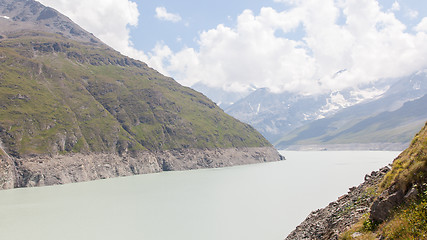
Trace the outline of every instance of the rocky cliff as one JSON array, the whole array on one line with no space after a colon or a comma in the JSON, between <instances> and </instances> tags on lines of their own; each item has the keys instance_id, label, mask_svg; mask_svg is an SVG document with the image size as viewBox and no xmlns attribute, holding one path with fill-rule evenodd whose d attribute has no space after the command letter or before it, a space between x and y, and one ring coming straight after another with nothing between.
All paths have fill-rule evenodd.
<instances>
[{"instance_id":1,"label":"rocky cliff","mask_svg":"<svg viewBox=\"0 0 427 240\"><path fill-rule=\"evenodd\" d=\"M224 167L244 164L259 163L278 160L281 158L275 149L268 147L261 147L259 148L248 148L208 149L192 149L168 150L157 152L144 151L131 155L122 155L102 153L84 154L80 153L72 154L48 156L37 156L15 159L2 155L0 164L0 187L3 189L11 188L41 186L62 184L100 179L166 171L185 170L205 168L211 168Z\"/></svg>"},{"instance_id":2,"label":"rocky cliff","mask_svg":"<svg viewBox=\"0 0 427 240\"><path fill-rule=\"evenodd\" d=\"M0 184L1 188L47 185L169 170L179 170L280 160L280 156L268 141L252 127L237 120L226 114L215 104L205 96L162 75L144 63L122 55L103 43L91 34L82 29L60 13L33 0L0 0L0 100L0 139L1 143Z\"/></svg>"}]
</instances>

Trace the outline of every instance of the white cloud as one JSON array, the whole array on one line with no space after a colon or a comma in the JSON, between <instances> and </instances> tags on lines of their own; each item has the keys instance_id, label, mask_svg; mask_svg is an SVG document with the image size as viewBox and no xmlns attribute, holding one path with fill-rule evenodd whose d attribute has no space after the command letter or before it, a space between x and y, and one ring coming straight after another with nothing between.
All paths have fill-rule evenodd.
<instances>
[{"instance_id":1,"label":"white cloud","mask_svg":"<svg viewBox=\"0 0 427 240\"><path fill-rule=\"evenodd\" d=\"M138 22L139 12L136 3L130 0L52 0L38 0L43 4L54 8L67 16L82 27L96 36L110 46L124 54L134 58L146 61L148 59L144 52L135 49L130 39L130 31L129 26L137 26Z\"/></svg>"},{"instance_id":2,"label":"white cloud","mask_svg":"<svg viewBox=\"0 0 427 240\"><path fill-rule=\"evenodd\" d=\"M267 87L274 91L291 91L309 94L332 89L337 90L351 86L355 86L384 78L403 76L427 67L427 20L423 19L415 28L417 32L413 34L406 32L406 26L396 19L393 12L381 9L377 1L369 0L275 0L293 5L283 12L270 8L262 8L258 15L249 10L243 11L237 18L237 24L233 26L219 25L215 28L201 32L198 37L198 48L185 48L175 53L160 41L153 50L147 54L134 48L130 39L129 26L137 26L139 13L135 2L128 0L41 0L42 2L60 10L80 25L114 48L127 55L144 61L164 74L172 76L184 85L190 86L198 82L213 87L219 87L226 90L243 92L252 87ZM289 36L299 31L305 36L297 41ZM340 74L334 74L344 69Z\"/></svg>"},{"instance_id":3,"label":"white cloud","mask_svg":"<svg viewBox=\"0 0 427 240\"><path fill-rule=\"evenodd\" d=\"M424 17L421 21L414 29L418 32L422 32L427 33L427 17Z\"/></svg>"},{"instance_id":4,"label":"white cloud","mask_svg":"<svg viewBox=\"0 0 427 240\"><path fill-rule=\"evenodd\" d=\"M158 7L155 9L156 13L156 18L160 19L161 20L174 22L178 22L182 20L181 16L178 14L169 13L166 9L165 7Z\"/></svg>"},{"instance_id":5,"label":"white cloud","mask_svg":"<svg viewBox=\"0 0 427 240\"><path fill-rule=\"evenodd\" d=\"M418 11L412 9L408 9L406 14L409 18L414 19L418 17L419 13Z\"/></svg>"},{"instance_id":6,"label":"white cloud","mask_svg":"<svg viewBox=\"0 0 427 240\"><path fill-rule=\"evenodd\" d=\"M399 2L395 1L392 5L391 9L390 10L394 12L399 11L400 11L400 6Z\"/></svg>"},{"instance_id":7,"label":"white cloud","mask_svg":"<svg viewBox=\"0 0 427 240\"><path fill-rule=\"evenodd\" d=\"M351 86L355 86L384 78L399 77L427 67L427 35L406 33L406 26L397 19L392 12L383 12L377 1L367 0L348 0L339 2L332 0L318 1L314 0L300 1L282 0L282 2L293 3L293 7L288 10L279 12L271 8L262 8L258 16L248 9L238 16L237 25L233 27L219 25L215 28L202 32L199 36L197 49L187 48L167 56L163 55L162 68L165 74L173 75L182 84L190 86L198 82L214 87L221 87L226 90L243 91L253 86L260 87L267 87L274 91L291 91L307 93L314 93L331 89L337 90ZM286 38L287 34L291 34L302 25L305 32L304 38L298 41ZM276 31L282 31L285 37L278 37ZM337 22L339 18L346 20L340 26ZM347 69L338 75L334 74L342 69Z\"/></svg>"},{"instance_id":8,"label":"white cloud","mask_svg":"<svg viewBox=\"0 0 427 240\"><path fill-rule=\"evenodd\" d=\"M162 42L158 42L154 48L149 54L149 59L148 61L151 67L155 69L160 72L165 73L167 72L164 68L165 65L168 60L169 62L172 55L172 53L171 49Z\"/></svg>"}]
</instances>

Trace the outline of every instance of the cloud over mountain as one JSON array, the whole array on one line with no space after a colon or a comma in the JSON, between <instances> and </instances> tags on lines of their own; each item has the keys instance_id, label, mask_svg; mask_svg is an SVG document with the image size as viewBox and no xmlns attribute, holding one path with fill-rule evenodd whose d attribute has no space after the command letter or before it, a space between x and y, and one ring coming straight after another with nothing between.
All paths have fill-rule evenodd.
<instances>
[{"instance_id":1,"label":"cloud over mountain","mask_svg":"<svg viewBox=\"0 0 427 240\"><path fill-rule=\"evenodd\" d=\"M220 87L226 90L243 92L252 87L267 87L276 92L289 91L310 94L332 89L337 90L370 82L378 79L399 77L427 67L427 37L425 19L414 28L409 28L394 15L403 8L397 1L388 9L383 8L377 1L367 0L326 0L321 2L313 0L274 0L287 6L281 11L266 6L258 12L245 10L238 16L236 24L232 26L220 24L214 28L201 31L197 37L197 46L184 48L178 51L173 51L160 40L152 51L145 53L134 48L130 38L129 26L135 26L138 22L139 13L135 2L128 0L79 0L73 1L41 0L63 12L85 28L90 30L103 41L125 54L144 61L164 74L170 75L183 84L189 86L199 82L212 87ZM177 21L182 17L170 13L164 8L157 8L157 17L164 20Z\"/></svg>"},{"instance_id":2,"label":"cloud over mountain","mask_svg":"<svg viewBox=\"0 0 427 240\"><path fill-rule=\"evenodd\" d=\"M54 8L69 17L75 22L85 29L91 32L105 43L124 54L140 60L147 61L148 59L144 52L136 49L133 46L130 35L130 27L136 27L138 24L138 19L140 15L136 2L129 0L51 0L38 0L43 4Z\"/></svg>"},{"instance_id":3,"label":"cloud over mountain","mask_svg":"<svg viewBox=\"0 0 427 240\"><path fill-rule=\"evenodd\" d=\"M246 9L238 18L237 25L233 27L219 25L215 28L201 33L199 37L199 49L185 49L164 58L166 64L162 67L184 84L191 85L199 81L209 85L237 91L242 91L250 86L267 87L276 92L287 91L314 93L329 89L340 89L351 86L355 86L379 79L398 77L409 74L419 69L427 67L427 36L423 31L423 22L418 26L415 33L409 33L406 26L396 18L393 12L381 8L376 1L360 0L336 1L323 1L285 1L293 6L288 10L279 12L271 8L262 8L258 15ZM304 33L304 37L295 40L287 37L300 30ZM334 73L346 69L338 75Z\"/></svg>"}]
</instances>

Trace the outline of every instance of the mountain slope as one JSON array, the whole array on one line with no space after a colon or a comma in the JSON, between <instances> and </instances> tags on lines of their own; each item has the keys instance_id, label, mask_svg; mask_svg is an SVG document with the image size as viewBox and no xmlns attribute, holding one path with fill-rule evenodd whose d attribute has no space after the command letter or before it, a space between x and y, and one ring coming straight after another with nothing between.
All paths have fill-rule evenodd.
<instances>
[{"instance_id":1,"label":"mountain slope","mask_svg":"<svg viewBox=\"0 0 427 240\"><path fill-rule=\"evenodd\" d=\"M108 54L105 49L101 51L80 45L76 42L65 42L59 38L46 36L28 37L21 36L17 39L3 39L0 44L3 63L1 67L2 79L2 99L4 120L1 129L8 129L3 134L3 140L10 150L18 155L36 153L55 153L59 151L80 151L74 146L90 151L115 152L117 145L128 145L135 149L163 150L186 147L197 148L268 146L267 142L249 126L238 122L225 114L215 104L199 93L179 85L171 79L164 77L141 63L125 58L121 58L115 53ZM13 50L18 43L20 54ZM33 54L32 58L23 57L24 54ZM59 146L53 146L59 141L64 143ZM18 139L23 140L14 142L13 146L9 142ZM120 61L116 65L109 61ZM55 51L54 45L60 46ZM6 120L13 118L13 123Z\"/></svg>"},{"instance_id":2,"label":"mountain slope","mask_svg":"<svg viewBox=\"0 0 427 240\"><path fill-rule=\"evenodd\" d=\"M263 88L257 90L246 97L238 101L225 109L226 112L244 122L250 123L253 126L271 141L273 142L286 133L298 127L303 126L304 123L314 119L311 113L315 112L327 103L326 96L319 96L315 97L309 96L301 96L297 94L287 92L279 94L271 93L268 89Z\"/></svg>"},{"instance_id":3,"label":"mountain slope","mask_svg":"<svg viewBox=\"0 0 427 240\"><path fill-rule=\"evenodd\" d=\"M317 145L328 144L328 149L332 143L334 149L341 149L349 146L340 146L336 143L356 143L360 142L367 143L381 143L378 148L390 147L394 149L402 149L402 142L407 143L416 131L415 127L396 126L395 130L391 128L385 130L378 135L378 139L372 138L361 133L341 137L334 142L323 140L339 131L343 131L365 119L372 118L381 113L392 112L402 107L405 102L416 100L427 94L427 76L426 71L420 71L409 76L396 79L386 79L362 86L324 94L303 96L293 93L272 93L266 89L259 89L224 110L242 121L251 124L279 148L284 148L294 144L313 144ZM383 142L387 142L390 135L395 135L395 133L402 133L404 139L397 144L395 140L384 145ZM419 111L418 117L423 118L425 111ZM358 145L364 149L369 149L369 145ZM321 147L322 146L304 146L302 148ZM421 126L423 121L419 121L417 126ZM369 134L370 130L365 132ZM310 140L302 141L308 138Z\"/></svg>"},{"instance_id":4,"label":"mountain slope","mask_svg":"<svg viewBox=\"0 0 427 240\"><path fill-rule=\"evenodd\" d=\"M409 141L416 130L422 126L427 116L425 109L427 102L427 94L421 98L404 103L402 107L393 111L386 111L368 116L364 114L359 114L358 108L363 110L368 109L361 106L351 107L329 118L321 119L290 133L275 145L280 148L299 147L316 147L326 148L331 147L336 144L352 144L354 148L356 144L360 144L364 148L363 144L367 144L372 149L386 146L381 144L394 144L393 147L403 148L408 145Z\"/></svg>"},{"instance_id":5,"label":"mountain slope","mask_svg":"<svg viewBox=\"0 0 427 240\"><path fill-rule=\"evenodd\" d=\"M104 164L121 165L117 161L131 158L139 168L122 163L126 172L120 173L117 166L103 176L89 174L91 170L77 170L81 176L70 181L86 180L127 174L190 168L222 166L254 162L278 160L279 156L266 139L249 125L240 122L226 114L210 100L198 92L180 85L170 78L163 76L143 63L124 56L105 45L55 10L30 0L0 0L0 15L8 17L0 17L0 122L0 140L3 158L9 165L4 182L12 182L16 186L36 185L44 182L37 178L60 173L51 169L56 167L47 163L51 157L71 161L76 161L84 167L86 162L68 157L76 154L95 155L93 164L106 158L103 154L109 154L112 162ZM204 152L208 149L234 149L227 153ZM245 149L248 153L233 161L233 156L240 155L239 149ZM38 161L41 166L33 166L27 163ZM196 155L207 161L197 163ZM61 181L50 181L48 184L61 183Z\"/></svg>"},{"instance_id":6,"label":"mountain slope","mask_svg":"<svg viewBox=\"0 0 427 240\"><path fill-rule=\"evenodd\" d=\"M340 110L357 104L370 99L376 99L387 90L387 86L382 83L375 85L371 84L367 85L360 89L349 88L344 90L312 95L302 95L298 93L287 92L279 93L273 93L266 89L259 89L225 109L227 113L239 119L252 125L271 141L274 142L295 129L316 120L331 116Z\"/></svg>"}]
</instances>

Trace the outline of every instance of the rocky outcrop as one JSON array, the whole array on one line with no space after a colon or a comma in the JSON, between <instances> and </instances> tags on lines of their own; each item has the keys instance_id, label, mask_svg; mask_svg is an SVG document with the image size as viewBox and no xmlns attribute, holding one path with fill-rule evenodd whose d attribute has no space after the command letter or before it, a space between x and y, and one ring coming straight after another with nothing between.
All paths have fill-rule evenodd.
<instances>
[{"instance_id":1,"label":"rocky outcrop","mask_svg":"<svg viewBox=\"0 0 427 240\"><path fill-rule=\"evenodd\" d=\"M371 206L375 200L374 189L385 175L390 169L387 166L377 171L372 172L371 175L366 175L363 183L356 187L350 188L348 194L342 196L336 201L331 203L325 208L314 211L292 232L287 236L286 240L315 239L329 239L338 239L339 234L358 221L365 214L369 212Z\"/></svg>"},{"instance_id":2,"label":"rocky outcrop","mask_svg":"<svg viewBox=\"0 0 427 240\"><path fill-rule=\"evenodd\" d=\"M283 159L273 147L261 147L259 148L248 148L210 149L192 149L170 150L153 153L148 151L141 152L133 155L103 154L74 154L50 156L36 156L18 159L8 158L2 155L1 160L0 185L2 189L22 187L44 186L86 181L116 177L158 172L167 171L222 167L246 164L276 161Z\"/></svg>"},{"instance_id":3,"label":"rocky outcrop","mask_svg":"<svg viewBox=\"0 0 427 240\"><path fill-rule=\"evenodd\" d=\"M3 143L0 138L0 189L6 189L13 188L15 184L16 174L13 158L6 152L4 148Z\"/></svg>"},{"instance_id":4,"label":"rocky outcrop","mask_svg":"<svg viewBox=\"0 0 427 240\"><path fill-rule=\"evenodd\" d=\"M371 222L377 223L381 223L387 220L392 214L393 210L404 203L409 203L417 198L419 191L414 185L405 193L400 189L398 190L388 189L381 194L373 203L370 209L370 213L369 218Z\"/></svg>"},{"instance_id":5,"label":"rocky outcrop","mask_svg":"<svg viewBox=\"0 0 427 240\"><path fill-rule=\"evenodd\" d=\"M370 210L370 220L374 222L379 223L385 221L389 216L392 210L402 203L404 198L404 195L402 191L397 191L391 194L390 194L386 191L382 196L375 201L373 203Z\"/></svg>"}]
</instances>

